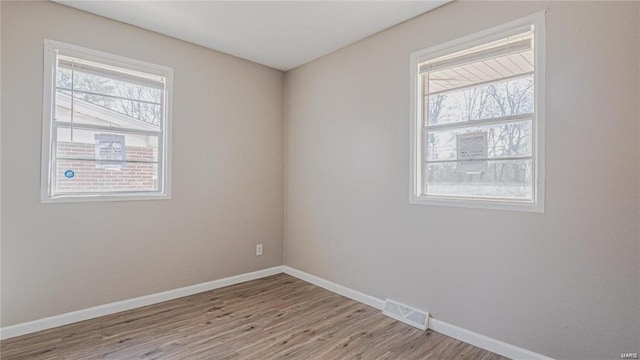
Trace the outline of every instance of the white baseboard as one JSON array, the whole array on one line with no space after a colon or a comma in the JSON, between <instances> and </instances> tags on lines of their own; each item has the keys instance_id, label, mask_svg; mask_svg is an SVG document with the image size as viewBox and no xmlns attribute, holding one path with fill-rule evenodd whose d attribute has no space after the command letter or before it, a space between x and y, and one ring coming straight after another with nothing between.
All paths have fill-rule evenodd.
<instances>
[{"instance_id":1,"label":"white baseboard","mask_svg":"<svg viewBox=\"0 0 640 360\"><path fill-rule=\"evenodd\" d=\"M307 282L323 288L356 301L360 302L380 310L382 310L384 306L384 301L338 284L332 282L285 265L283 268L284 273L300 279Z\"/></svg>"},{"instance_id":2,"label":"white baseboard","mask_svg":"<svg viewBox=\"0 0 640 360\"><path fill-rule=\"evenodd\" d=\"M429 329L481 348L512 359L553 360L546 356L512 345L503 342L456 326L437 319L429 318ZM380 310L384 308L384 301L380 299L357 291L285 265L282 272L351 299L365 304Z\"/></svg>"},{"instance_id":3,"label":"white baseboard","mask_svg":"<svg viewBox=\"0 0 640 360\"><path fill-rule=\"evenodd\" d=\"M517 359L554 360L544 355L497 340L469 330L464 329L440 320L431 318L429 322L429 328L432 330L459 340L512 359Z\"/></svg>"},{"instance_id":4,"label":"white baseboard","mask_svg":"<svg viewBox=\"0 0 640 360\"><path fill-rule=\"evenodd\" d=\"M276 266L271 268L238 275L203 283L121 301L111 303L63 314L5 327L0 330L0 339L6 339L69 324L154 304L207 291L261 278L281 273L283 272L282 266Z\"/></svg>"},{"instance_id":5,"label":"white baseboard","mask_svg":"<svg viewBox=\"0 0 640 360\"><path fill-rule=\"evenodd\" d=\"M384 301L380 299L318 277L288 266L277 266L271 268L171 290L126 300L111 303L32 321L5 327L0 329L0 339L6 339L69 324L154 304L211 290L241 283L285 272L284 273L380 310L384 308ZM437 319L430 318L428 327L432 330L506 357L515 359L552 360L548 357L456 326Z\"/></svg>"}]
</instances>

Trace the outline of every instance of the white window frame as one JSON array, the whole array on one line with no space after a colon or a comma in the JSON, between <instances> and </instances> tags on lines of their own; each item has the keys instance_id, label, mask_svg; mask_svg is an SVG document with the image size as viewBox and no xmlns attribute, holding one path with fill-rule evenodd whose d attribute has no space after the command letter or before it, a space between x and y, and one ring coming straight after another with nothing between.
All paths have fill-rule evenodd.
<instances>
[{"instance_id":1,"label":"white window frame","mask_svg":"<svg viewBox=\"0 0 640 360\"><path fill-rule=\"evenodd\" d=\"M41 171L41 203L52 203L145 200L171 199L171 126L172 104L173 69L169 67L150 63L58 41L44 39L44 46L43 111ZM162 157L158 164L161 169L158 174L162 178L160 187L158 191L99 192L92 193L72 194L51 194L54 173L53 162L57 133L53 132L54 127L52 123L55 117L56 105L56 56L58 50L65 55L79 58L98 63L165 77L164 106L163 124L161 124L162 134L159 144Z\"/></svg>"},{"instance_id":2,"label":"white window frame","mask_svg":"<svg viewBox=\"0 0 640 360\"><path fill-rule=\"evenodd\" d=\"M545 144L544 138L545 126L545 10L527 17L520 19L480 32L412 53L410 57L410 169L410 190L409 203L413 204L492 209L545 213L545 158L544 154ZM440 197L421 195L423 162L422 137L423 100L419 99L422 93L422 81L419 81L419 63L442 56L450 54L504 38L509 32L527 25L534 25L534 59L535 63L534 82L534 115L532 121L533 193L533 201L519 201L508 199L504 200L483 198L477 199L466 197Z\"/></svg>"}]
</instances>

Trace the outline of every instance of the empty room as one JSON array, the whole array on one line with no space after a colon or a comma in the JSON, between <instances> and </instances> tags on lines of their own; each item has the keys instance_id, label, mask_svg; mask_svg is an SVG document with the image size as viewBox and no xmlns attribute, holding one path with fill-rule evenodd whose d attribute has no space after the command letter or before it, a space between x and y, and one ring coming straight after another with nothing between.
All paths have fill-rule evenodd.
<instances>
[{"instance_id":1,"label":"empty room","mask_svg":"<svg viewBox=\"0 0 640 360\"><path fill-rule=\"evenodd\" d=\"M305 1L1 0L0 5L0 360L163 359L461 360L638 359L640 352L640 1Z\"/></svg>"}]
</instances>

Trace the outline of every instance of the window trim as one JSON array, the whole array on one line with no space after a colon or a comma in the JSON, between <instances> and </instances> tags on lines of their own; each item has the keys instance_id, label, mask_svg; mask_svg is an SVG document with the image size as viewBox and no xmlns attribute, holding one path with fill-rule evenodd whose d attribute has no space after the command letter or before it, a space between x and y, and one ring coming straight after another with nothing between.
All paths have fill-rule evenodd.
<instances>
[{"instance_id":1,"label":"window trim","mask_svg":"<svg viewBox=\"0 0 640 360\"><path fill-rule=\"evenodd\" d=\"M41 203L62 203L112 201L153 200L171 199L171 183L172 115L173 69L169 67L150 63L83 47L49 39L44 39L43 103L43 117L41 147ZM159 141L163 158L162 164L160 164L162 176L162 188L158 191L129 191L109 193L100 193L66 194L51 196L52 184L52 158L55 142L52 123L55 109L56 50L61 50L66 55L80 58L104 64L165 77L164 106L164 116L162 130L163 141Z\"/></svg>"},{"instance_id":2,"label":"window trim","mask_svg":"<svg viewBox=\"0 0 640 360\"><path fill-rule=\"evenodd\" d=\"M545 60L545 19L546 11L542 11L532 15L492 28L411 53L410 58L410 173L409 204L461 207L544 213L545 209ZM422 81L418 81L419 63L428 60L480 45L503 38L513 31L527 25L534 25L535 72L534 77L535 86L534 97L534 117L532 121L533 134L532 147L534 178L533 183L534 201L501 200L489 198L472 199L468 197L461 198L449 197L425 196L421 195L423 159L422 142L422 101L418 101L418 94L422 94Z\"/></svg>"}]
</instances>

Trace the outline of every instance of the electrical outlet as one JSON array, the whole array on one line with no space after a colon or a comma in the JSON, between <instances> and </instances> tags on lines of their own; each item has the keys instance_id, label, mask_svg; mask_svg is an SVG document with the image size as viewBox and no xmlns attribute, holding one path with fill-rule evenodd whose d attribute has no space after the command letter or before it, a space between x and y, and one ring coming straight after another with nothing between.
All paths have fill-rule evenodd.
<instances>
[{"instance_id":1,"label":"electrical outlet","mask_svg":"<svg viewBox=\"0 0 640 360\"><path fill-rule=\"evenodd\" d=\"M262 244L258 244L257 246L256 244L256 256L260 256L263 255L263 246Z\"/></svg>"}]
</instances>

